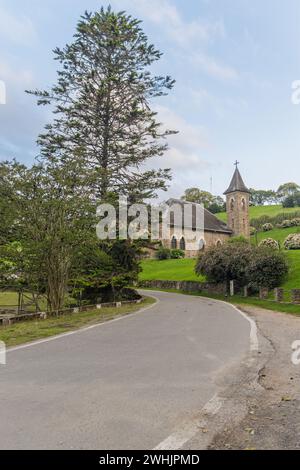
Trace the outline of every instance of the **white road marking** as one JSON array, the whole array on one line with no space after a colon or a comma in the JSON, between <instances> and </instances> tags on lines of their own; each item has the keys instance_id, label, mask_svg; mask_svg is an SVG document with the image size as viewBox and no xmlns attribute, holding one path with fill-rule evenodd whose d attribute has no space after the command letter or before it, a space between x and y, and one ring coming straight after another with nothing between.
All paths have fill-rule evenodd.
<instances>
[{"instance_id":1,"label":"white road marking","mask_svg":"<svg viewBox=\"0 0 300 470\"><path fill-rule=\"evenodd\" d=\"M228 302L213 299L215 302L219 302L225 304L225 305L229 305L233 308L241 315L250 323L250 352L254 352L259 350L259 344L257 332L257 326L255 321L246 314L240 310L234 305Z\"/></svg>"},{"instance_id":2,"label":"white road marking","mask_svg":"<svg viewBox=\"0 0 300 470\"><path fill-rule=\"evenodd\" d=\"M29 348L41 344L46 343L64 338L70 336L78 334L100 327L134 316L152 308L157 305L161 301L156 297L152 295L150 296L155 299L155 303L154 303L135 312L107 321L86 327L80 328L80 329L57 335L47 338L28 343L18 346L6 349L6 353L8 353Z\"/></svg>"},{"instance_id":3,"label":"white road marking","mask_svg":"<svg viewBox=\"0 0 300 470\"><path fill-rule=\"evenodd\" d=\"M154 450L179 450L200 431L201 427L206 423L202 423L197 420L193 420L181 427L181 429L176 431L158 445ZM228 302L213 299L209 299L213 302L223 303L225 305L230 306L235 310L250 323L250 352L257 352L259 348L259 345L257 333L257 327L256 322L234 305ZM225 400L219 397L217 393L207 403L202 410L202 413L206 413L212 416L217 414L224 404Z\"/></svg>"},{"instance_id":4,"label":"white road marking","mask_svg":"<svg viewBox=\"0 0 300 470\"><path fill-rule=\"evenodd\" d=\"M183 425L180 429L176 431L154 448L154 450L176 450L180 449L200 431L206 424L206 420L196 419ZM211 416L216 415L221 408L225 400L221 399L216 393L209 402L202 408L201 413L210 415Z\"/></svg>"}]
</instances>

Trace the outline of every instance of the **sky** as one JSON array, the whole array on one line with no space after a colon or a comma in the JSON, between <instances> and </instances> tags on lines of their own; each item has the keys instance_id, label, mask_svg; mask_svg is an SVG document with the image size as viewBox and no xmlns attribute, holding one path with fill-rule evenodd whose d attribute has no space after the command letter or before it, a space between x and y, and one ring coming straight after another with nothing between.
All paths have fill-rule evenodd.
<instances>
[{"instance_id":1,"label":"sky","mask_svg":"<svg viewBox=\"0 0 300 470\"><path fill-rule=\"evenodd\" d=\"M174 176L167 196L180 197L187 187L198 187L221 195L229 184L236 160L240 161L240 170L247 185L259 189L277 189L281 183L292 181L300 182L300 106L292 103L292 83L300 78L300 0L113 0L109 2L90 0L0 0L0 83L6 84L6 105L0 104L0 160L13 158L30 165L38 153L36 140L44 125L52 119L50 109L37 107L35 98L24 93L25 89L46 89L56 81L56 64L53 58L52 50L71 41L80 15L86 10L93 11L110 3L114 10L124 10L143 21L143 27L151 42L163 52L163 58L153 67L153 72L172 76L177 82L169 95L154 101L152 105L166 127L178 130L179 134L169 137L170 148L165 156L151 162L150 166L171 168Z\"/></svg>"}]
</instances>

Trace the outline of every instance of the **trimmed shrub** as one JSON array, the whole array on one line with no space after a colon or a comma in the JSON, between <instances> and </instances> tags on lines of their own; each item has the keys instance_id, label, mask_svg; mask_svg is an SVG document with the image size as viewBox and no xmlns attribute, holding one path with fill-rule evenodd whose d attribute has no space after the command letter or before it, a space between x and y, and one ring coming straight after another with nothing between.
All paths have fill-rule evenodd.
<instances>
[{"instance_id":1,"label":"trimmed shrub","mask_svg":"<svg viewBox=\"0 0 300 470\"><path fill-rule=\"evenodd\" d=\"M172 249L170 255L171 259L180 259L185 258L185 252L183 250L177 249Z\"/></svg>"},{"instance_id":2,"label":"trimmed shrub","mask_svg":"<svg viewBox=\"0 0 300 470\"><path fill-rule=\"evenodd\" d=\"M195 269L196 274L205 276L208 281L219 283L226 283L228 287L230 279L235 281L239 287L247 285L255 289L262 287L274 288L280 286L288 271L288 263L284 253L263 246L259 247L244 243L234 244L227 243L222 246L212 247L199 256Z\"/></svg>"},{"instance_id":3,"label":"trimmed shrub","mask_svg":"<svg viewBox=\"0 0 300 470\"><path fill-rule=\"evenodd\" d=\"M223 283L226 282L228 286L230 280L236 280L241 286L247 284L247 278L246 271L252 257L254 248L249 243L239 242L235 243L226 243L221 246L216 246L208 248L207 250L200 254L196 264L195 271L197 275L204 275L208 281L219 283Z\"/></svg>"},{"instance_id":4,"label":"trimmed shrub","mask_svg":"<svg viewBox=\"0 0 300 470\"><path fill-rule=\"evenodd\" d=\"M291 234L285 239L284 244L284 248L288 250L299 250L300 248L300 233L294 233L296 234Z\"/></svg>"},{"instance_id":5,"label":"trimmed shrub","mask_svg":"<svg viewBox=\"0 0 300 470\"><path fill-rule=\"evenodd\" d=\"M247 275L250 285L255 288L265 287L271 289L280 286L286 277L289 271L288 262L284 253L272 249L261 247L256 249L255 253L250 262L247 271Z\"/></svg>"},{"instance_id":6,"label":"trimmed shrub","mask_svg":"<svg viewBox=\"0 0 300 470\"><path fill-rule=\"evenodd\" d=\"M273 224L269 223L265 223L262 227L262 230L265 232L273 230L274 227Z\"/></svg>"},{"instance_id":7,"label":"trimmed shrub","mask_svg":"<svg viewBox=\"0 0 300 470\"><path fill-rule=\"evenodd\" d=\"M289 219L285 220L281 223L281 228L288 228L292 226L293 224L292 225L292 220L287 220Z\"/></svg>"},{"instance_id":8,"label":"trimmed shrub","mask_svg":"<svg viewBox=\"0 0 300 470\"><path fill-rule=\"evenodd\" d=\"M171 250L167 248L163 247L160 247L156 253L156 258L159 260L166 260L171 258Z\"/></svg>"},{"instance_id":9,"label":"trimmed shrub","mask_svg":"<svg viewBox=\"0 0 300 470\"><path fill-rule=\"evenodd\" d=\"M267 239L263 239L259 244L259 247L264 247L271 248L277 250L279 250L280 247L278 242L272 238L265 238Z\"/></svg>"},{"instance_id":10,"label":"trimmed shrub","mask_svg":"<svg viewBox=\"0 0 300 470\"><path fill-rule=\"evenodd\" d=\"M252 236L256 234L257 230L255 227L251 226L250 227L250 235Z\"/></svg>"},{"instance_id":11,"label":"trimmed shrub","mask_svg":"<svg viewBox=\"0 0 300 470\"><path fill-rule=\"evenodd\" d=\"M291 220L291 225L294 226L300 226L300 218L295 218Z\"/></svg>"}]
</instances>

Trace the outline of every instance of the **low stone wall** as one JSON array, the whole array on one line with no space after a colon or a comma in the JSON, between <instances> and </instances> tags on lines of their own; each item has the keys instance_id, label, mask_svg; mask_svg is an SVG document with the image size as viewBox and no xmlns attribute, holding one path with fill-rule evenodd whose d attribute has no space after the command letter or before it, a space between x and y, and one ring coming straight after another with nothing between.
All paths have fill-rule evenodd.
<instances>
[{"instance_id":1,"label":"low stone wall","mask_svg":"<svg viewBox=\"0 0 300 470\"><path fill-rule=\"evenodd\" d=\"M187 281L167 281L153 280L151 281L143 281L139 282L139 287L158 289L175 290L180 290L186 292L205 292L209 294L215 294L226 295L226 288L225 284L217 284L205 282Z\"/></svg>"},{"instance_id":2,"label":"low stone wall","mask_svg":"<svg viewBox=\"0 0 300 470\"><path fill-rule=\"evenodd\" d=\"M9 315L7 314L0 316L0 326L8 326L14 323L35 319L39 319L43 320L49 318L47 317L60 316L76 313L105 308L117 307L118 308L126 305L133 304L137 304L141 303L143 299L130 300L119 302L105 303L94 305L86 305L79 307L64 309L57 312L44 312L30 313L18 315Z\"/></svg>"}]
</instances>

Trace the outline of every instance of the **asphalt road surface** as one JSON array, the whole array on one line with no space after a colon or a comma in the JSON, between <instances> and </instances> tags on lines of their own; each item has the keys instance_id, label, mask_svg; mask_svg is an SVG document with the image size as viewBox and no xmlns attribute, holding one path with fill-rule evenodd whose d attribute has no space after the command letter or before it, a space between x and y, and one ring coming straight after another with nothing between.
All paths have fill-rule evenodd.
<instances>
[{"instance_id":1,"label":"asphalt road surface","mask_svg":"<svg viewBox=\"0 0 300 470\"><path fill-rule=\"evenodd\" d=\"M155 292L159 302L148 310L74 334L7 352L7 366L0 366L0 449L97 449L102 450L125 449L152 449L156 447L205 405L219 389L215 379L232 364L241 361L249 348L250 323L231 306L208 299L169 293Z\"/></svg>"}]
</instances>

